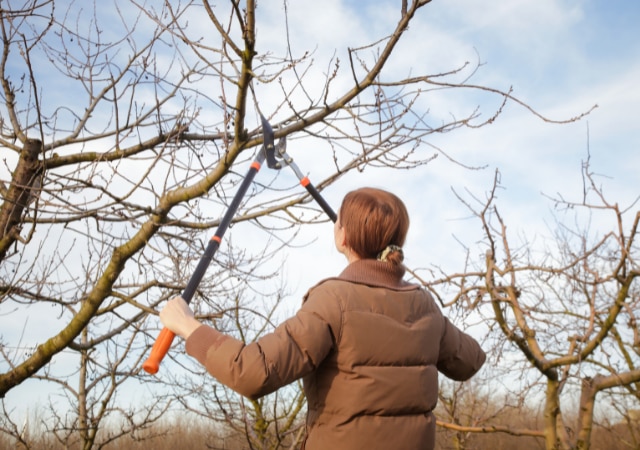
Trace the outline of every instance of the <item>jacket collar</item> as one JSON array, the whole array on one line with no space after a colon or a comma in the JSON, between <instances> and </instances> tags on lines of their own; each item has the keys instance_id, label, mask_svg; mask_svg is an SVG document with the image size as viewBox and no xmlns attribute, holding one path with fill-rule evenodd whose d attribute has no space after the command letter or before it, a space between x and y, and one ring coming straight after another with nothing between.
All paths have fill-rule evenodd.
<instances>
[{"instance_id":1,"label":"jacket collar","mask_svg":"<svg viewBox=\"0 0 640 450\"><path fill-rule=\"evenodd\" d=\"M403 280L405 269L403 266L396 266L390 263L371 259L361 259L349 264L337 278L346 281L376 287L381 287L396 290L409 290L420 289L419 285L409 283Z\"/></svg>"}]
</instances>

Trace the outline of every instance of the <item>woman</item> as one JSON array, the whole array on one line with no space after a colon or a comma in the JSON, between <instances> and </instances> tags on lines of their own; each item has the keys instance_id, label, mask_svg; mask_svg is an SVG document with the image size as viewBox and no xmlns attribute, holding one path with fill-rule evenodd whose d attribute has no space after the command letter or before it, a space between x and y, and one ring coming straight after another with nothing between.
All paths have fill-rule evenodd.
<instances>
[{"instance_id":1,"label":"woman","mask_svg":"<svg viewBox=\"0 0 640 450\"><path fill-rule=\"evenodd\" d=\"M247 345L197 321L184 301L179 296L170 301L160 314L160 319L166 327L185 339L187 353L200 361L216 379L245 396L256 399L302 377L308 405L306 438L303 448L307 450L362 449L432 449L435 444L435 419L432 412L436 405L438 393L438 371L457 381L467 380L477 372L485 361L485 354L475 340L458 329L445 318L428 292L417 285L404 282L403 247L410 219L402 201L390 192L371 188L362 188L347 194L343 201L334 229L336 247L350 263L338 277L324 280L309 290L298 313L256 342Z\"/></svg>"}]
</instances>

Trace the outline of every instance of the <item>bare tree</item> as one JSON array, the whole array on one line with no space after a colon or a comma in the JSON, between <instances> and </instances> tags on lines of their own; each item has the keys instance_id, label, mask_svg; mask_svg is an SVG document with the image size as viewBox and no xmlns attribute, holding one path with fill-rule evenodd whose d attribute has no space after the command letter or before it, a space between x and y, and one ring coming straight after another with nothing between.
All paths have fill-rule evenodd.
<instances>
[{"instance_id":1,"label":"bare tree","mask_svg":"<svg viewBox=\"0 0 640 450\"><path fill-rule=\"evenodd\" d=\"M459 383L445 381L440 384L439 402L435 412L438 419L437 423L440 428L437 438L438 448L442 450L486 449L541 448L539 444L544 434L535 428L541 414L534 403L527 401L527 392L520 390L514 399L501 389L500 383L490 379L499 380L498 370L491 370L488 377L467 383Z\"/></svg>"},{"instance_id":2,"label":"bare tree","mask_svg":"<svg viewBox=\"0 0 640 450\"><path fill-rule=\"evenodd\" d=\"M554 239L541 243L528 240L518 241L507 231L507 224L500 213L496 201L497 193L501 188L497 171L493 188L484 199L476 196L459 197L482 223L487 257L463 273L445 276L431 286L455 284L458 295L453 301L462 301L483 316L493 330L492 337L496 345L491 353L508 358L515 392L522 396L522 386L528 385L528 402L539 401L544 405L542 431L547 449L590 449L592 433L599 410L615 411L614 404L637 404L640 400L640 368L637 363L640 352L640 337L637 326L640 297L637 279L640 274L637 239L640 216L635 203L624 207L608 200L587 159L583 166L584 187L581 200L573 201L561 196L552 199L559 215ZM514 348L520 352L520 358L508 357ZM628 398L624 402L610 400L620 396ZM628 417L628 409L622 409L623 417ZM537 435L536 429L526 434Z\"/></svg>"}]
</instances>

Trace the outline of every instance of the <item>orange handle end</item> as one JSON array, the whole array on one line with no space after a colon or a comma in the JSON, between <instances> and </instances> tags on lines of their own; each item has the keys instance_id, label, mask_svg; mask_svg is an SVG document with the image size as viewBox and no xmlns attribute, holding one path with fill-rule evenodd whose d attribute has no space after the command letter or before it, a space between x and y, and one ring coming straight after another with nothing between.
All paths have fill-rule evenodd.
<instances>
[{"instance_id":1,"label":"orange handle end","mask_svg":"<svg viewBox=\"0 0 640 450\"><path fill-rule=\"evenodd\" d=\"M167 328L163 328L161 331L152 348L151 353L147 360L143 364L143 369L150 374L154 374L158 372L161 361L166 356L174 338L175 338L175 334Z\"/></svg>"}]
</instances>

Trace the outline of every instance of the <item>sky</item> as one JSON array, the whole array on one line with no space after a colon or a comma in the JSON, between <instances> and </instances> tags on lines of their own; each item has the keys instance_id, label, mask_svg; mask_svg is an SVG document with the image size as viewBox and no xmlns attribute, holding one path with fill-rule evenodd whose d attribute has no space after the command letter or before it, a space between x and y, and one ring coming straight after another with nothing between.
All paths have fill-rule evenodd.
<instances>
[{"instance_id":1,"label":"sky","mask_svg":"<svg viewBox=\"0 0 640 450\"><path fill-rule=\"evenodd\" d=\"M468 191L480 197L489 189L496 170L500 171L502 188L498 203L514 237L520 229L528 235L548 234L553 224L553 204L547 197L559 194L579 202L582 191L582 163L588 159L610 201L630 206L640 193L636 180L640 162L639 111L640 103L640 33L636 25L640 16L640 4L636 2L613 2L546 0L517 0L491 4L467 0L435 1L423 8L398 49L393 69L433 72L450 69L466 61L483 63L471 81L504 90L513 89L513 95L549 119L562 121L596 108L580 121L568 124L547 123L511 101L495 123L478 130L461 129L430 140L448 154L467 164L485 167L481 172L464 170L442 157L422 168L406 172L380 174L374 171L350 175L323 193L337 209L344 191L363 185L386 187L399 194L407 204L412 222L405 253L409 267L423 267L434 264L460 268L465 254L457 241L461 239L471 244L479 232L479 225L452 193ZM363 16L342 14L345 2L328 1L309 13L320 18L317 24L299 32L308 40L331 24L336 24L329 43L321 41L320 46L339 45L340 39L349 39L350 30L368 33L369 25L395 16L378 2L367 2ZM313 273L307 274L304 269L309 248L290 258L291 280L301 280L301 290L320 274L333 276L343 260L327 242L331 240L331 229L310 230L318 235L318 245L311 251L327 263L315 265ZM490 115L498 99L487 100L470 92L455 96L428 97L442 111L466 111L477 106ZM346 2L347 8L358 9L360 2ZM295 17L297 2L291 2L290 13Z\"/></svg>"},{"instance_id":2,"label":"sky","mask_svg":"<svg viewBox=\"0 0 640 450\"><path fill-rule=\"evenodd\" d=\"M397 51L389 72L403 74L410 70L434 73L480 59L482 63L472 82L506 90L513 88L513 95L534 108L540 115L562 121L596 108L582 120L568 124L547 123L511 101L494 124L477 130L461 129L429 141L457 159L485 169L469 172L441 156L426 166L407 172L367 171L346 176L322 193L336 210L346 191L364 185L387 188L400 196L407 205L412 223L405 249L407 266L415 268L439 265L452 270L462 270L465 256L460 240L470 245L481 238L479 224L453 194L467 191L482 198L490 187L496 170L500 171L503 188L497 201L514 237L520 232L530 236L548 234L553 220L553 203L546 197L558 194L579 201L582 193L581 165L588 158L610 201L631 206L640 193L637 175L640 165L640 89L636 86L640 77L640 2L629 0L622 1L514 0L490 3L471 0L434 0L421 10ZM400 2L345 0L310 2L291 0L287 6L295 50L316 49L319 59L344 46L344 41L365 43L399 14ZM293 313L305 291L320 279L338 274L346 262L333 246L333 227L329 223L303 229L299 240L310 244L290 251L282 263L290 294L284 309ZM478 107L489 115L499 100L471 93L451 96L435 94L428 99L438 111L464 112ZM269 30L282 25L282 6L262 9L257 19L265 44L277 45L282 35ZM300 168L313 179L322 179L327 173L296 148L295 141L290 144L289 153L299 161ZM603 218L596 226L612 226Z\"/></svg>"}]
</instances>

